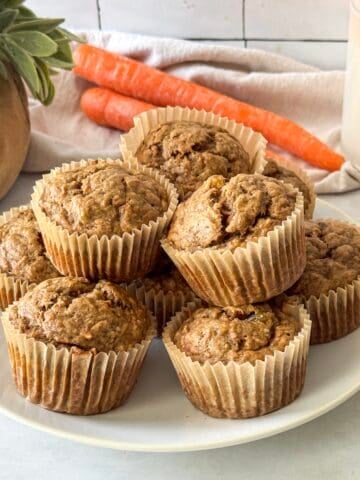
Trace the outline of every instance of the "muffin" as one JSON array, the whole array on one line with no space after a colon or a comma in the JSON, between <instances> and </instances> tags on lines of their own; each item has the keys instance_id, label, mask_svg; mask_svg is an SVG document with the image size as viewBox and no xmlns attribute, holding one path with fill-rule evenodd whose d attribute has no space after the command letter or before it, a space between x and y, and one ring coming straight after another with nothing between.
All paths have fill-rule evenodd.
<instances>
[{"instance_id":1,"label":"muffin","mask_svg":"<svg viewBox=\"0 0 360 480\"><path fill-rule=\"evenodd\" d=\"M3 317L3 323L14 380L19 393L32 402L51 410L81 415L86 415L104 412L117 407L126 401L135 384L147 351L154 333L154 323L147 310L121 287L110 282L102 280L96 284L80 278L61 277L47 280L36 286L6 310Z\"/></svg>"},{"instance_id":2,"label":"muffin","mask_svg":"<svg viewBox=\"0 0 360 480\"><path fill-rule=\"evenodd\" d=\"M228 180L221 176L212 176L187 200L179 205L173 218L167 237L161 244L193 290L203 300L218 306L240 305L265 301L289 288L300 276L306 264L303 225L303 196L289 184L257 174L253 175L240 174Z\"/></svg>"},{"instance_id":3,"label":"muffin","mask_svg":"<svg viewBox=\"0 0 360 480\"><path fill-rule=\"evenodd\" d=\"M360 230L357 226L333 219L325 219L323 220L305 222L307 260L304 272L298 281L287 291L287 295L305 303L312 319L311 343L315 344L327 342L337 339L346 335L360 326Z\"/></svg>"},{"instance_id":4,"label":"muffin","mask_svg":"<svg viewBox=\"0 0 360 480\"><path fill-rule=\"evenodd\" d=\"M177 204L177 195L174 187L156 171L140 166L136 163L99 159L71 163L55 169L36 183L32 197L32 206L40 227L49 256L56 267L64 275L81 276L91 279L109 279L113 281L128 281L146 275L152 268L160 247L159 239L166 230Z\"/></svg>"},{"instance_id":5,"label":"muffin","mask_svg":"<svg viewBox=\"0 0 360 480\"><path fill-rule=\"evenodd\" d=\"M216 174L229 178L240 173L251 173L251 167L249 155L244 149L239 141L224 129L218 126L186 121L173 121L158 125L148 132L135 154L138 161L145 166L157 169L173 183L177 189L180 201L187 198L209 177Z\"/></svg>"},{"instance_id":6,"label":"muffin","mask_svg":"<svg viewBox=\"0 0 360 480\"><path fill-rule=\"evenodd\" d=\"M293 401L301 392L304 382L311 324L308 315L302 306L295 306L285 303L279 306L264 303L256 305L246 305L239 307L217 307L199 308L196 304L186 307L169 322L164 331L163 337L165 346L173 363L185 393L194 406L211 416L233 418L247 418L263 415L286 405Z\"/></svg>"},{"instance_id":7,"label":"muffin","mask_svg":"<svg viewBox=\"0 0 360 480\"><path fill-rule=\"evenodd\" d=\"M50 261L46 253L39 228L32 211L30 207L23 206L18 208L14 208L9 211L4 213L0 218L0 308L5 309L8 305L22 296L29 287L30 284L39 283L44 280L50 278L58 277L59 274Z\"/></svg>"},{"instance_id":8,"label":"muffin","mask_svg":"<svg viewBox=\"0 0 360 480\"><path fill-rule=\"evenodd\" d=\"M266 141L260 134L242 125L223 117L208 112L176 107L152 109L134 118L135 127L126 134L121 136L121 142L120 147L123 157L135 156L141 164L157 169L175 185L179 194L180 201L187 199L206 179L215 174L229 178L240 173L246 173L261 172L266 162L264 157Z\"/></svg>"},{"instance_id":9,"label":"muffin","mask_svg":"<svg viewBox=\"0 0 360 480\"><path fill-rule=\"evenodd\" d=\"M304 202L304 217L311 220L315 206L316 194L315 196L314 186L311 180L306 173L306 172L297 167L284 159L277 161L275 161L266 158L267 162L262 174L269 177L278 179L291 184L303 194Z\"/></svg>"},{"instance_id":10,"label":"muffin","mask_svg":"<svg viewBox=\"0 0 360 480\"><path fill-rule=\"evenodd\" d=\"M160 271L156 269L143 279L136 280L129 285L129 292L136 291L137 299L145 304L149 310L155 317L157 321L158 335L161 335L164 326L176 312L180 311L187 303L195 300L196 296L174 265L170 264L164 270Z\"/></svg>"}]
</instances>

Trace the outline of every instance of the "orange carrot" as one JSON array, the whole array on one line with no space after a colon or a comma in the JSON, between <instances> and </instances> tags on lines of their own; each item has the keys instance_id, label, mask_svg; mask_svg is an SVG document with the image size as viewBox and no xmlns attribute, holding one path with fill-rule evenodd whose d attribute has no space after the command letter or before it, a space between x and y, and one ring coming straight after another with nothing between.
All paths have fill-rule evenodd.
<instances>
[{"instance_id":1,"label":"orange carrot","mask_svg":"<svg viewBox=\"0 0 360 480\"><path fill-rule=\"evenodd\" d=\"M154 108L154 106L138 100L121 95L108 89L95 87L87 90L82 94L80 105L83 112L93 121L98 124L115 128L126 131L130 129L133 125L133 117L144 111Z\"/></svg>"},{"instance_id":2,"label":"orange carrot","mask_svg":"<svg viewBox=\"0 0 360 480\"><path fill-rule=\"evenodd\" d=\"M126 57L114 54L83 43L74 52L75 65L74 70L76 74L101 86L109 88L127 96L133 97L160 106L170 105L202 109L216 113L242 123L262 133L268 141L321 168L332 170L338 170L344 161L343 157L332 150L313 135L292 121L273 113L247 104L218 93L212 90L180 78L175 77Z\"/></svg>"}]
</instances>

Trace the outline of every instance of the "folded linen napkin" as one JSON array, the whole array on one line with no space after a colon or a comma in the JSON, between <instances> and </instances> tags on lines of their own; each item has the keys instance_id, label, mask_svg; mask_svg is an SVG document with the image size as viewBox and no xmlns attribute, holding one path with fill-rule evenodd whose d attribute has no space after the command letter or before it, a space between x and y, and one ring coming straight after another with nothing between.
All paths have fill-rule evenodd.
<instances>
[{"instance_id":1,"label":"folded linen napkin","mask_svg":"<svg viewBox=\"0 0 360 480\"><path fill-rule=\"evenodd\" d=\"M288 58L258 50L236 48L206 43L110 32L93 31L83 33L88 42L117 53L127 55L173 74L196 82L238 99L290 118L302 125L338 151L340 151L340 133L344 71L322 71ZM45 107L31 100L30 108L32 127L31 147L23 170L30 172L41 172L75 159L102 156L119 157L119 131L96 126L81 113L79 106L80 95L90 84L86 81L76 77L70 72L61 72L54 79L57 94L51 107ZM314 181L318 193L340 192L360 188L360 163L356 166L347 161L340 172L331 173L312 167L297 159ZM291 155L283 154L291 159Z\"/></svg>"}]
</instances>

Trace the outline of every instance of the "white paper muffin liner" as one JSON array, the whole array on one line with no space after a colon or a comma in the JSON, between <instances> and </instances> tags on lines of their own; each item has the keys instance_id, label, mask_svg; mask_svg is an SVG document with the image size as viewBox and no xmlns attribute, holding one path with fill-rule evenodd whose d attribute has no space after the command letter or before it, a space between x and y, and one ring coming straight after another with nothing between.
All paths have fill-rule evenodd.
<instances>
[{"instance_id":1,"label":"white paper muffin liner","mask_svg":"<svg viewBox=\"0 0 360 480\"><path fill-rule=\"evenodd\" d=\"M164 327L171 317L179 311L187 304L194 301L197 297L190 289L187 291L182 290L166 291L166 292L161 289L149 288L143 280L141 287L139 284L139 280L127 285L128 292L138 299L142 303L147 307L150 312L154 315L157 321L157 327L158 335L161 335Z\"/></svg>"},{"instance_id":2,"label":"white paper muffin liner","mask_svg":"<svg viewBox=\"0 0 360 480\"><path fill-rule=\"evenodd\" d=\"M285 158L276 155L276 157L268 157L272 160L279 165L289 170L294 172L306 186L309 192L310 199L309 204L306 209L304 207L304 213L305 219L312 219L314 211L316 202L316 195L314 187L314 184L310 178L307 174L306 171L297 166L294 162L292 162Z\"/></svg>"},{"instance_id":3,"label":"white paper muffin liner","mask_svg":"<svg viewBox=\"0 0 360 480\"><path fill-rule=\"evenodd\" d=\"M163 123L174 121L189 121L218 126L226 130L238 140L249 155L250 163L251 161L252 172L261 173L266 163L265 156L266 140L261 134L256 132L250 128L229 119L204 110L200 110L178 107L167 107L163 108L155 108L142 113L134 117L134 127L127 133L120 136L120 150L124 159L135 156L138 148L150 130Z\"/></svg>"},{"instance_id":4,"label":"white paper muffin liner","mask_svg":"<svg viewBox=\"0 0 360 480\"><path fill-rule=\"evenodd\" d=\"M220 306L235 305L263 302L281 293L294 284L301 275L305 267L306 262L303 205L303 195L298 191L294 212L279 225L255 242L248 242L245 247L240 247L234 250L205 248L191 252L174 248L167 239L162 240L162 246L196 294L206 302Z\"/></svg>"},{"instance_id":5,"label":"white paper muffin liner","mask_svg":"<svg viewBox=\"0 0 360 480\"><path fill-rule=\"evenodd\" d=\"M331 290L328 294L322 294L318 297L312 296L306 301L306 306L312 321L311 344L317 344L326 343L343 337L360 327L360 275L358 279L349 284L344 287L340 287L335 290Z\"/></svg>"},{"instance_id":6,"label":"white paper muffin liner","mask_svg":"<svg viewBox=\"0 0 360 480\"><path fill-rule=\"evenodd\" d=\"M12 276L5 273L0 273L0 309L3 310L7 308L7 306L17 300L26 293L30 285L28 281L16 278L15 276ZM12 208L8 211L3 213L0 217L0 226L7 222L14 216L18 213L22 211L26 210L30 207L24 204L23 206Z\"/></svg>"},{"instance_id":7,"label":"white paper muffin liner","mask_svg":"<svg viewBox=\"0 0 360 480\"><path fill-rule=\"evenodd\" d=\"M154 179L166 189L169 200L169 208L162 216L139 229L134 229L133 232L109 237L104 235L100 238L95 235L89 236L85 234L72 233L53 222L42 210L39 203L43 190L43 179L36 182L32 196L32 206L40 228L48 254L55 267L64 275L83 277L90 279L99 279L104 278L113 281L130 281L147 273L151 270L158 254L160 246L160 239L166 231L168 225L172 217L178 202L175 187L157 171L140 165L133 159L129 158L125 161L109 159L89 159L62 165L43 177L45 179L56 174L61 171L67 171L99 161L106 163L119 164L129 172L145 174Z\"/></svg>"},{"instance_id":8,"label":"white paper muffin liner","mask_svg":"<svg viewBox=\"0 0 360 480\"><path fill-rule=\"evenodd\" d=\"M198 306L193 304L187 306L170 321L164 329L163 338L164 343L178 376L184 392L193 405L205 413L214 417L239 418L250 418L266 414L285 406L295 400L302 390L305 378L311 326L310 318L303 306L287 306L290 315L297 315L302 325L301 330L283 351L277 351L272 355L267 355L264 360L258 360L253 364L249 362L240 364L234 361L226 363L219 362L212 364L208 361L201 363L193 360L184 353L180 351L173 341L176 332L180 326Z\"/></svg>"},{"instance_id":9,"label":"white paper muffin liner","mask_svg":"<svg viewBox=\"0 0 360 480\"><path fill-rule=\"evenodd\" d=\"M151 315L151 324L145 339L128 351L107 353L103 352L96 353L89 351L70 350L66 348L57 348L53 345L29 338L14 327L9 319L8 309L3 313L2 320L14 382L19 393L31 402L49 410L79 415L89 415L106 412L121 405L127 400L135 385L151 342L156 333L156 321Z\"/></svg>"}]
</instances>

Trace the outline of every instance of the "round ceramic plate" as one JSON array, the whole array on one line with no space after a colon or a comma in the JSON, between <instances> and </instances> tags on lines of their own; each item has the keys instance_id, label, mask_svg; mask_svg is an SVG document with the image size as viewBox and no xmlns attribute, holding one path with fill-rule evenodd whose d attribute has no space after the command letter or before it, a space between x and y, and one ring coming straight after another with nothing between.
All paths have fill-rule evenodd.
<instances>
[{"instance_id":1,"label":"round ceramic plate","mask_svg":"<svg viewBox=\"0 0 360 480\"><path fill-rule=\"evenodd\" d=\"M112 412L91 417L79 417L50 412L28 402L18 395L12 382L3 334L0 343L0 411L9 416L32 427L66 438L98 446L126 450L157 452L162 451L187 451L216 448L249 442L285 431L305 423L327 412L343 402L360 389L360 329L350 335L333 343L311 347L306 383L301 396L289 406L263 417L246 420L224 420L210 418L194 408L183 394L174 371L160 340L154 342L147 358L140 378L135 390L126 405ZM345 214L324 201L318 200L315 217L332 217L349 220Z\"/></svg>"}]
</instances>

